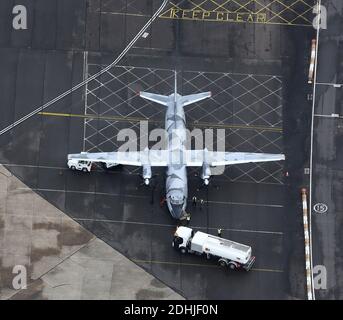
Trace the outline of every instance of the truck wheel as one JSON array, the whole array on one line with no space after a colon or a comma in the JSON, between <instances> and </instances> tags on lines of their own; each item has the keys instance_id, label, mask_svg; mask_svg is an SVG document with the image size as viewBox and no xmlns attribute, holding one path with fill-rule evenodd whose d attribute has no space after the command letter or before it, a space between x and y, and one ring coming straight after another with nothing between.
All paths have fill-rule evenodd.
<instances>
[{"instance_id":1,"label":"truck wheel","mask_svg":"<svg viewBox=\"0 0 343 320\"><path fill-rule=\"evenodd\" d=\"M75 166L71 166L71 170L75 171L76 169L76 167Z\"/></svg>"},{"instance_id":2,"label":"truck wheel","mask_svg":"<svg viewBox=\"0 0 343 320\"><path fill-rule=\"evenodd\" d=\"M89 172L87 168L83 168L82 171L85 172Z\"/></svg>"},{"instance_id":3,"label":"truck wheel","mask_svg":"<svg viewBox=\"0 0 343 320\"><path fill-rule=\"evenodd\" d=\"M228 266L228 262L224 259L219 259L219 261L218 262L221 267L227 267Z\"/></svg>"},{"instance_id":4,"label":"truck wheel","mask_svg":"<svg viewBox=\"0 0 343 320\"><path fill-rule=\"evenodd\" d=\"M228 269L235 270L237 268L236 264L233 263L229 263L228 267L230 268Z\"/></svg>"},{"instance_id":5,"label":"truck wheel","mask_svg":"<svg viewBox=\"0 0 343 320\"><path fill-rule=\"evenodd\" d=\"M181 247L180 250L182 254L185 254L187 251L185 247Z\"/></svg>"}]
</instances>

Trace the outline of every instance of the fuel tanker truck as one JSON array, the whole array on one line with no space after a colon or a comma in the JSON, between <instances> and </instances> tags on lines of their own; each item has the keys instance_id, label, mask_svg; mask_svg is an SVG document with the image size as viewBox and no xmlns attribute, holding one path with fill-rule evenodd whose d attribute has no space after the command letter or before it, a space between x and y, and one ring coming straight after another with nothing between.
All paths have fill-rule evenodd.
<instances>
[{"instance_id":1,"label":"fuel tanker truck","mask_svg":"<svg viewBox=\"0 0 343 320\"><path fill-rule=\"evenodd\" d=\"M200 231L194 232L191 228L180 226L176 230L172 244L172 246L183 254L189 253L190 254L202 255L207 257L207 259L215 259L220 266L233 270L238 269L242 269L249 271L254 263L255 259L252 255L252 251L251 247L243 244L205 233Z\"/></svg>"}]
</instances>

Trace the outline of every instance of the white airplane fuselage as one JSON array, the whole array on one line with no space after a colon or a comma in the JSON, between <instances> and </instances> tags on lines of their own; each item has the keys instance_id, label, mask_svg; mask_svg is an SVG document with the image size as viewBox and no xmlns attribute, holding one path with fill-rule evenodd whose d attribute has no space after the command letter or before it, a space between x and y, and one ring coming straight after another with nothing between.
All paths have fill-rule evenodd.
<instances>
[{"instance_id":1,"label":"white airplane fuselage","mask_svg":"<svg viewBox=\"0 0 343 320\"><path fill-rule=\"evenodd\" d=\"M183 104L179 102L181 95L175 94L169 95L165 120L165 126L168 136L168 142L169 162L166 174L166 200L168 208L172 216L177 219L180 219L185 212L187 204L188 191L187 178L187 171L185 163L181 157L186 149L186 142L187 138L186 129L186 122Z\"/></svg>"}]
</instances>

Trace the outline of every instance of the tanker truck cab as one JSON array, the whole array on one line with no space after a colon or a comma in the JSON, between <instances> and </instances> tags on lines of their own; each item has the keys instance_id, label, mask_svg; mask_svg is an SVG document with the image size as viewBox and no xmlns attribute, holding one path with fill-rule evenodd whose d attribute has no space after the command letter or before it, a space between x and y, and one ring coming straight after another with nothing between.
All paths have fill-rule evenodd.
<instances>
[{"instance_id":1,"label":"tanker truck cab","mask_svg":"<svg viewBox=\"0 0 343 320\"><path fill-rule=\"evenodd\" d=\"M179 227L174 234L173 247L180 250L183 253L192 253L201 255L205 255L208 259L213 258L217 261L219 265L233 270L241 268L247 271L250 270L256 258L252 254L252 250L250 246L242 244L198 231L194 233L192 229L185 227Z\"/></svg>"},{"instance_id":2,"label":"tanker truck cab","mask_svg":"<svg viewBox=\"0 0 343 320\"><path fill-rule=\"evenodd\" d=\"M172 246L176 249L180 250L181 253L185 253L189 252L190 244L190 242L194 234L193 230L189 228L185 227L178 227L174 235L174 240L173 238Z\"/></svg>"}]
</instances>

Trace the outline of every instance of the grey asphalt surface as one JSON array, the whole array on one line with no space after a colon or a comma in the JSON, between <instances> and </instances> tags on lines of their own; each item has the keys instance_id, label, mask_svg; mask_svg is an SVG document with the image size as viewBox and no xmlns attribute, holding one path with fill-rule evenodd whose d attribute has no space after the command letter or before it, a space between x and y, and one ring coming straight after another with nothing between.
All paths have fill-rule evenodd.
<instances>
[{"instance_id":1,"label":"grey asphalt surface","mask_svg":"<svg viewBox=\"0 0 343 320\"><path fill-rule=\"evenodd\" d=\"M331 0L325 0L321 3L328 9L327 30L320 30L318 58L318 67L314 127L313 162L313 174L312 205L319 203L327 205L328 210L323 214L315 212L312 206L313 260L313 266L325 266L327 273L326 286L323 281L319 281L320 288L316 290L316 299L343 299L343 282L342 272L343 264L343 255L342 220L343 214L342 199L342 179L343 175L342 168L343 151L342 136L342 118L331 118L332 113L342 116L342 87L334 87L333 84L343 84L343 78L342 60L343 54L342 39L343 13L343 5L341 1ZM323 275L321 271L317 271L314 276Z\"/></svg>"},{"instance_id":2,"label":"grey asphalt surface","mask_svg":"<svg viewBox=\"0 0 343 320\"><path fill-rule=\"evenodd\" d=\"M302 217L299 205L299 189L306 159L303 155L308 121L302 108L309 103L306 99L307 62L313 30L309 27L251 24L244 24L158 19L151 28L149 38L140 40L120 65L197 71L273 75L282 76L283 96L283 144L287 159L285 169L290 175L286 180L280 175L281 183L255 183L251 181L233 181L223 176L213 177L212 185L207 189L201 187L200 177L189 176L189 193L205 200L204 208L189 208L192 214L191 226L212 233L218 228L224 228L223 236L252 246L257 261L250 273L224 271L212 263L195 256L181 256L171 248L171 238L177 224L159 203L164 191L163 171L158 170L151 189L142 188L140 177L118 167L112 172L97 171L88 175L66 171L66 155L83 149L84 118L38 116L29 120L5 136L0 137L0 161L14 174L52 203L96 235L187 298L210 299L305 299L305 284ZM84 50L90 51L89 56L100 65L107 65L120 52L147 18L139 16L100 14L102 1L25 0L35 14L29 19L29 30L21 33L12 30L9 18L14 1L2 1L0 5L0 46L0 86L1 90L0 101L1 111L0 128L5 126L82 80L84 69ZM85 93L79 90L59 102L48 111L75 114L85 114ZM157 7L158 1L145 1L142 7L148 15ZM248 114L251 120L260 115ZM95 137L98 142L102 139L99 134ZM257 98L250 96L247 103Z\"/></svg>"}]
</instances>

